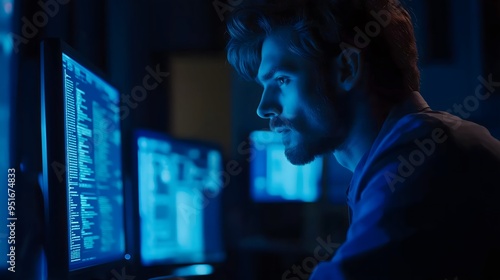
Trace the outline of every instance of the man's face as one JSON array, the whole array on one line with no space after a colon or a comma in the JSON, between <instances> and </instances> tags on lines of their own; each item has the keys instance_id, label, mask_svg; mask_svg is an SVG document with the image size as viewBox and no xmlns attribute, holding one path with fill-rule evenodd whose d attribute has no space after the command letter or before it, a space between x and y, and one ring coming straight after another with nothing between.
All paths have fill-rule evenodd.
<instances>
[{"instance_id":1,"label":"man's face","mask_svg":"<svg viewBox=\"0 0 500 280\"><path fill-rule=\"evenodd\" d=\"M281 134L286 156L292 164L299 165L309 163L317 156L335 150L345 139L345 127L339 121L339 110L335 110L333 105L319 89L332 88L325 85L318 87L320 80L314 63L289 51L288 46L292 36L290 31L282 29L267 37L263 43L261 54L261 61L256 80L264 87L260 103L257 109L257 113L260 117L270 119L270 129Z\"/></svg>"}]
</instances>

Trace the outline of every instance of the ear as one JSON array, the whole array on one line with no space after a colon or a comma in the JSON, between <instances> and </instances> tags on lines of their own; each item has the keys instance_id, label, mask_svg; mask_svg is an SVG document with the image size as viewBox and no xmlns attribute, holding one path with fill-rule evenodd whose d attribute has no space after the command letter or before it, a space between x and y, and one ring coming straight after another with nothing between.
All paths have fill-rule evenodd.
<instances>
[{"instance_id":1,"label":"ear","mask_svg":"<svg viewBox=\"0 0 500 280\"><path fill-rule=\"evenodd\" d=\"M338 71L337 76L337 83L343 90L348 91L352 90L357 84L361 77L362 70L362 66L361 51L356 48L348 47L350 48L344 48L343 50L336 59L336 63Z\"/></svg>"}]
</instances>

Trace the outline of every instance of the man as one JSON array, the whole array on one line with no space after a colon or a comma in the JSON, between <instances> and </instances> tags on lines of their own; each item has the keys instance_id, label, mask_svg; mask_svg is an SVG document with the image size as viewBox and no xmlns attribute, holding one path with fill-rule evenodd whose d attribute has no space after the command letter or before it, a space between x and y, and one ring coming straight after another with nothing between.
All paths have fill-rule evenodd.
<instances>
[{"instance_id":1,"label":"man","mask_svg":"<svg viewBox=\"0 0 500 280\"><path fill-rule=\"evenodd\" d=\"M396 0L313 0L307 1L288 1L262 6L246 7L234 12L228 23L229 42L227 48L227 58L239 74L262 85L263 90L257 114L269 120L271 129L281 134L287 158L292 164L305 164L322 154L333 152L339 162L354 173L348 192L351 224L346 241L338 250L331 261L319 263L310 279L440 279L500 279L500 209L499 205L500 171L500 144L485 128L447 113L431 110L419 92L419 74L414 33L409 14Z\"/></svg>"}]
</instances>

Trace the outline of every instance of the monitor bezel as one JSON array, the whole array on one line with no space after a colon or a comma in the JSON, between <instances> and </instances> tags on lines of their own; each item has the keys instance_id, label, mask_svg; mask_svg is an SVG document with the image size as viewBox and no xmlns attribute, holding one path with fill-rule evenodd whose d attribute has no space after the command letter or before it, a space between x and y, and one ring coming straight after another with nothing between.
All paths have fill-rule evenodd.
<instances>
[{"instance_id":1,"label":"monitor bezel","mask_svg":"<svg viewBox=\"0 0 500 280\"><path fill-rule=\"evenodd\" d=\"M120 275L122 268L126 267L128 263L125 258L73 270L69 270L68 225L68 218L66 178L65 135L64 92L62 73L62 57L63 53L67 55L117 89L102 72L90 63L76 51L58 38L44 39L41 44L41 57L40 61L41 73L41 104L43 175L43 183L42 188L44 199L45 234L44 248L46 263L46 273L49 279L109 279L115 269ZM125 209L123 209L125 239L127 239ZM65 171L62 175L55 172L56 168L63 166ZM126 240L124 257L128 250Z\"/></svg>"},{"instance_id":2,"label":"monitor bezel","mask_svg":"<svg viewBox=\"0 0 500 280\"><path fill-rule=\"evenodd\" d=\"M223 234L222 199L221 200L224 185L215 198L209 198L211 203L216 203L216 209L219 221L219 226L220 238L219 243L221 252L216 252L216 254L221 254L220 257L209 257L203 262L155 262L154 264L148 265L142 263L141 248L141 230L139 226L134 228L134 239L135 265L141 273L141 277L156 277L160 275L172 275L177 268L191 265L202 264L207 264L217 266L222 264L226 259L226 254ZM180 144L187 145L197 146L204 149L208 149L217 150L222 157L221 170L223 170L224 164L224 155L220 145L204 140L173 137L167 133L149 129L142 128L134 130L134 134L132 148L133 188L134 192L131 196L135 198L133 203L134 207L134 219L140 223L139 206L139 194L138 149L137 144L140 137L148 137Z\"/></svg>"}]
</instances>

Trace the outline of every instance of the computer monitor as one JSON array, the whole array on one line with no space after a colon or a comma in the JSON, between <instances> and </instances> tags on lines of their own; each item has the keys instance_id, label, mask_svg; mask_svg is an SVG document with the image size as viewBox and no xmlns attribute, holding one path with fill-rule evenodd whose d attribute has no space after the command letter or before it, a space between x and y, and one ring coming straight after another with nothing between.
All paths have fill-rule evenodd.
<instances>
[{"instance_id":1,"label":"computer monitor","mask_svg":"<svg viewBox=\"0 0 500 280\"><path fill-rule=\"evenodd\" d=\"M20 247L16 245L15 228L6 226L12 222L16 225L17 219L16 202L16 191L20 186L16 184L16 174L19 178L21 171L15 169L12 162L13 146L13 129L17 127L14 125L14 98L15 74L16 70L13 66L16 58L12 44L13 20L13 8L14 4L13 0L7 0L2 2L2 9L0 9L0 45L3 45L0 49L0 126L2 129L0 136L0 147L2 147L2 152L0 155L0 170L5 173L5 181L3 190L0 193L0 201L5 204L0 209L0 220L8 222L5 226L0 227L0 278L5 279L15 273L16 269L16 257L19 257ZM19 264L19 258L17 262Z\"/></svg>"},{"instance_id":2,"label":"computer monitor","mask_svg":"<svg viewBox=\"0 0 500 280\"><path fill-rule=\"evenodd\" d=\"M157 270L156 273L172 273L174 267L191 264L204 264L217 263L223 261L225 256L222 245L220 215L220 199L222 187L222 165L223 159L221 151L218 147L204 142L183 140L170 137L163 133L146 130L138 130L135 135L135 147L138 195L138 204L140 224L140 230L139 237L141 266L151 268L155 267L172 268L163 271ZM199 269L194 271L208 273L206 269Z\"/></svg>"},{"instance_id":3,"label":"computer monitor","mask_svg":"<svg viewBox=\"0 0 500 280\"><path fill-rule=\"evenodd\" d=\"M45 219L45 250L48 279L109 279L113 270L119 271L123 268L127 254L125 249L124 198L122 174L122 151L120 121L120 92L103 78L102 74L87 63L75 51L59 40L47 40L42 43L41 54L41 67L43 182L42 190L44 195Z\"/></svg>"},{"instance_id":4,"label":"computer monitor","mask_svg":"<svg viewBox=\"0 0 500 280\"><path fill-rule=\"evenodd\" d=\"M13 148L12 141L12 133L11 129L15 128L14 121L14 94L13 86L15 79L13 64L12 62L15 58L13 50L11 33L13 30L13 5L16 4L12 0L2 1L2 9L0 9L0 43L3 47L0 50L0 126L2 129L0 136L0 147L2 147L2 153L0 153L0 170L2 170L5 179L4 188L0 193L0 201L5 204L0 208L0 220L10 222L0 228L0 278L4 278L16 270L15 266L16 262L15 250L11 250L11 246L16 250L15 239L15 232L14 228L10 229L7 225L12 221L15 225L17 215L15 210L16 198L16 171L11 161ZM8 239L12 234L13 238ZM19 176L20 170L17 171Z\"/></svg>"},{"instance_id":5,"label":"computer monitor","mask_svg":"<svg viewBox=\"0 0 500 280\"><path fill-rule=\"evenodd\" d=\"M322 158L317 158L312 162L306 165L298 166L291 164L287 159L285 155L285 148L279 134L269 131L255 131L250 134L251 157L250 164L250 192L254 202L316 202L320 196L323 164Z\"/></svg>"}]
</instances>

